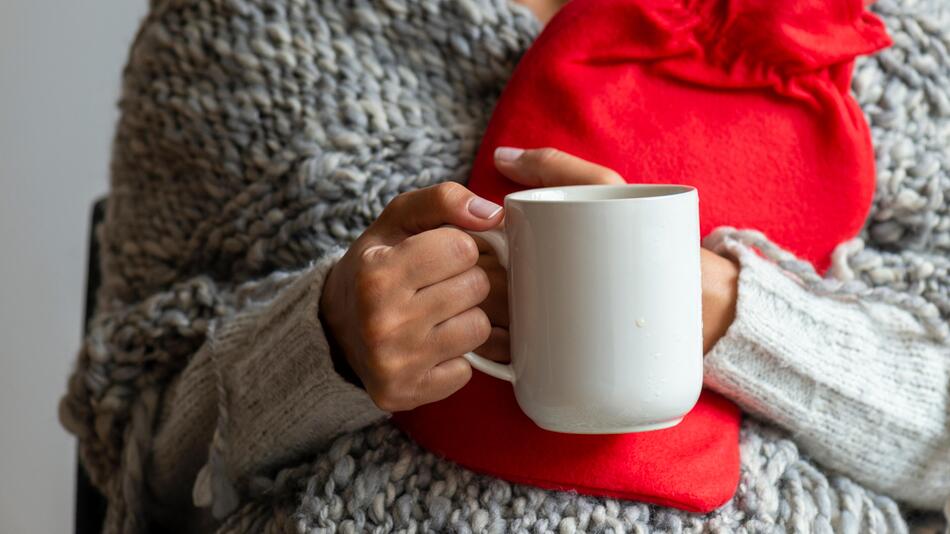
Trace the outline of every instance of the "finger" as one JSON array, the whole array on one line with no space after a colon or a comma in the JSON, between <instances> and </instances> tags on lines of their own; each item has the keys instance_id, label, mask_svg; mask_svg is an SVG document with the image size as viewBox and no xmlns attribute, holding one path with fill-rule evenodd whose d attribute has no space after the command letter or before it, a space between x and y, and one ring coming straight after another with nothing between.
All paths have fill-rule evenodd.
<instances>
[{"instance_id":1,"label":"finger","mask_svg":"<svg viewBox=\"0 0 950 534\"><path fill-rule=\"evenodd\" d=\"M478 248L479 253L483 255L494 255L494 249L483 237L476 235L472 235L473 238Z\"/></svg>"},{"instance_id":2,"label":"finger","mask_svg":"<svg viewBox=\"0 0 950 534\"><path fill-rule=\"evenodd\" d=\"M387 259L398 272L405 284L417 290L441 282L465 272L475 266L480 256L475 242L472 237L459 229L446 227L432 230L409 236L388 251Z\"/></svg>"},{"instance_id":3,"label":"finger","mask_svg":"<svg viewBox=\"0 0 950 534\"><path fill-rule=\"evenodd\" d=\"M451 278L419 290L412 299L412 305L418 315L431 325L439 324L479 305L488 296L490 288L488 276L480 267L474 266L468 270Z\"/></svg>"},{"instance_id":4,"label":"finger","mask_svg":"<svg viewBox=\"0 0 950 534\"><path fill-rule=\"evenodd\" d=\"M487 313L492 325L497 326L508 327L508 316L507 272L500 265L494 256L481 255L476 265L486 272L490 287L488 295L478 306Z\"/></svg>"},{"instance_id":5,"label":"finger","mask_svg":"<svg viewBox=\"0 0 950 534\"><path fill-rule=\"evenodd\" d=\"M497 327L493 327L488 340L483 344L474 350L475 353L488 359L502 363L506 363L510 361L510 340L509 331L505 328Z\"/></svg>"},{"instance_id":6,"label":"finger","mask_svg":"<svg viewBox=\"0 0 950 534\"><path fill-rule=\"evenodd\" d=\"M471 351L485 343L489 338L492 328L490 323L484 312L478 308L471 308L437 325L430 331L427 341L427 348L433 365Z\"/></svg>"},{"instance_id":7,"label":"finger","mask_svg":"<svg viewBox=\"0 0 950 534\"><path fill-rule=\"evenodd\" d=\"M578 185L612 184L611 185L626 183L622 177L613 170L553 148L523 149L508 147L500 147L495 150L494 157L496 168L503 174L515 182L528 187L544 187Z\"/></svg>"},{"instance_id":8,"label":"finger","mask_svg":"<svg viewBox=\"0 0 950 534\"><path fill-rule=\"evenodd\" d=\"M399 195L388 204L379 218L378 223L407 235L415 234L447 225L453 225L476 231L486 230L498 224L502 218L502 207L476 195L460 184L452 182L447 182Z\"/></svg>"},{"instance_id":9,"label":"finger","mask_svg":"<svg viewBox=\"0 0 950 534\"><path fill-rule=\"evenodd\" d=\"M439 401L448 397L463 387L470 379L472 375L472 369L470 365L464 358L455 357L436 365L427 372L420 381L414 401L420 405Z\"/></svg>"}]
</instances>

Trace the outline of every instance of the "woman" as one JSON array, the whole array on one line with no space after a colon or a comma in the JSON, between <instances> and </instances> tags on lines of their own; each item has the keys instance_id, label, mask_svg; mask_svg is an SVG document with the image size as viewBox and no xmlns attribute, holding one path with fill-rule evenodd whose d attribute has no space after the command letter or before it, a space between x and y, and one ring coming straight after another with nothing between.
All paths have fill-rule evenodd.
<instances>
[{"instance_id":1,"label":"woman","mask_svg":"<svg viewBox=\"0 0 950 534\"><path fill-rule=\"evenodd\" d=\"M950 289L946 162L949 63L940 31L949 11L938 3L917 2L913 12L880 7L897 38L897 51L865 63L854 85L875 130L881 185L865 238L876 247L843 249L834 271L865 279L875 290L849 283L850 300L833 298L827 285L761 240L755 244L784 267L759 259L735 238L710 243L703 257L707 379L743 408L783 427L820 466L805 458L781 432L748 419L742 435L742 480L734 501L709 516L516 486L477 476L422 452L384 422L386 411L406 409L450 395L469 379L472 370L458 355L470 350L504 359L506 334L491 323L505 304L472 240L445 223L481 231L500 222L501 209L452 181L463 181L495 98L519 56L561 2L538 0L518 5L502 0L388 0L384 2L154 1L133 46L125 76L107 221L100 231L105 276L98 311L61 408L62 422L80 438L83 461L109 499L107 531L143 531L152 526L184 531L256 532L340 530L468 531L689 530L904 531L908 522L892 497L914 509L937 510L950 495L948 293ZM616 181L611 171L556 151L501 150L496 158L500 170L525 186ZM830 367L851 369L860 395L820 376ZM792 378L809 383L807 389L789 386ZM809 284L792 284L787 269Z\"/></svg>"}]
</instances>

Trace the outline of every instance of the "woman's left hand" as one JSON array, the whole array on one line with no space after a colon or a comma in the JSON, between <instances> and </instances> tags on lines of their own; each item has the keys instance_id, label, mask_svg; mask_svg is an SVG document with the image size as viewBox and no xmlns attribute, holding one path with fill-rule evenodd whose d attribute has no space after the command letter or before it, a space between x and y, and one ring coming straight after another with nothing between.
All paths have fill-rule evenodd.
<instances>
[{"instance_id":1,"label":"woman's left hand","mask_svg":"<svg viewBox=\"0 0 950 534\"><path fill-rule=\"evenodd\" d=\"M627 183L622 177L613 170L552 148L524 149L509 147L499 147L494 154L496 168L504 175L513 181L528 188L579 185L614 185ZM702 248L701 253L703 300L703 321L704 353L709 351L731 324L735 315L739 267L733 261ZM488 275L491 282L491 290L489 296L481 305L495 328L495 335L476 352L493 355L493 359L504 359L508 352L508 311L506 274L487 245L479 240L481 255L478 263Z\"/></svg>"}]
</instances>

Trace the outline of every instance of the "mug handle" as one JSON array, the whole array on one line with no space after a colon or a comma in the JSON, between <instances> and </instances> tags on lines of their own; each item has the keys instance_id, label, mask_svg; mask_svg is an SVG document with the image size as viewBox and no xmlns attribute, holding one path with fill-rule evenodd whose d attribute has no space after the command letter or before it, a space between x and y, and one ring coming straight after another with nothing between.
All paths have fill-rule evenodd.
<instances>
[{"instance_id":1,"label":"mug handle","mask_svg":"<svg viewBox=\"0 0 950 534\"><path fill-rule=\"evenodd\" d=\"M494 362L472 352L468 352L463 357L476 369L493 377L513 383L515 382L515 374L511 365ZM479 237L485 240L495 252L501 267L508 269L509 250L506 236L503 230L497 228L485 231L474 231L462 230L474 237Z\"/></svg>"}]
</instances>

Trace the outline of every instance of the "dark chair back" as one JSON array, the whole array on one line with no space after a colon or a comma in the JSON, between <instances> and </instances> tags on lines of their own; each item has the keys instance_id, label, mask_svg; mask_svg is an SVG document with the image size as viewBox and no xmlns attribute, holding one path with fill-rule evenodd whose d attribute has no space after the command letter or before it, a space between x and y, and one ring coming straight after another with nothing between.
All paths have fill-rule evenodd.
<instances>
[{"instance_id":1,"label":"dark chair back","mask_svg":"<svg viewBox=\"0 0 950 534\"><path fill-rule=\"evenodd\" d=\"M102 529L105 514L106 502L102 494L92 485L86 472L77 457L75 507L75 534L99 534ZM106 199L99 199L92 207L88 246L88 261L87 265L83 330L85 334L95 308L95 295L100 284L101 278L99 267L99 246L96 236L96 227L104 218L106 203Z\"/></svg>"}]
</instances>

